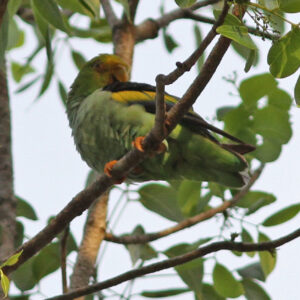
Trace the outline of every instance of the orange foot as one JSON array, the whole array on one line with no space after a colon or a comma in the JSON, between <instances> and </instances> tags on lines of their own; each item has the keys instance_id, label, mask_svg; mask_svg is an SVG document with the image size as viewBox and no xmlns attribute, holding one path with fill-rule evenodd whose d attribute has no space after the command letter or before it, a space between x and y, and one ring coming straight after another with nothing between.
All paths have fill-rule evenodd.
<instances>
[{"instance_id":1,"label":"orange foot","mask_svg":"<svg viewBox=\"0 0 300 300\"><path fill-rule=\"evenodd\" d=\"M114 165L119 161L116 160L112 160L114 161L111 161L105 164L104 168L104 172L108 177L112 177L112 176L111 172ZM120 184L125 181L125 177L121 177L123 178L117 179L115 181L116 184Z\"/></svg>"},{"instance_id":2,"label":"orange foot","mask_svg":"<svg viewBox=\"0 0 300 300\"><path fill-rule=\"evenodd\" d=\"M145 138L144 136L140 136L136 138L132 143L135 148L141 152L145 152L145 151L142 144ZM165 152L167 148L165 144L161 143L158 147L155 151L154 150L155 154L160 154Z\"/></svg>"}]
</instances>

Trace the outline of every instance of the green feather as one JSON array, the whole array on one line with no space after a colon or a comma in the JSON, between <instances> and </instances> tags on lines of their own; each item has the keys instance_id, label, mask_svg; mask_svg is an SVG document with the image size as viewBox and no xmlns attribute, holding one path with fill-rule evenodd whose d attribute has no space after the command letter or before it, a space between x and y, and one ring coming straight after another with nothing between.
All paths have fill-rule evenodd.
<instances>
[{"instance_id":1,"label":"green feather","mask_svg":"<svg viewBox=\"0 0 300 300\"><path fill-rule=\"evenodd\" d=\"M144 84L121 82L128 79L129 68L118 57L111 55L100 55L86 64L80 72L71 88L67 103L67 111L76 146L82 157L92 168L102 173L106 163L112 160L118 160L132 148L132 142L136 137L146 135L154 125L155 97L155 91L154 87ZM186 179L201 181L212 181L234 187L242 187L245 183L245 176L241 174L247 169L247 164L245 159L231 148L218 142L208 129L238 141L237 139L208 124L191 110L175 128L164 142L167 146L167 151L144 160L136 171L128 175L128 179L136 181ZM177 97L166 94L165 98L168 109L178 101Z\"/></svg>"}]
</instances>

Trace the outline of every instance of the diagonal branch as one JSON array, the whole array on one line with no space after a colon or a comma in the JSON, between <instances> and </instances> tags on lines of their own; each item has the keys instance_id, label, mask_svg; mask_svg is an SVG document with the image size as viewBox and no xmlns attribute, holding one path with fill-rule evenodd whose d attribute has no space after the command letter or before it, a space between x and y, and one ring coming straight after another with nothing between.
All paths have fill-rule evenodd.
<instances>
[{"instance_id":1,"label":"diagonal branch","mask_svg":"<svg viewBox=\"0 0 300 300\"><path fill-rule=\"evenodd\" d=\"M120 21L119 20L115 14L111 5L110 0L101 0L101 6L102 6L107 20L109 25L110 25L111 29L112 28L117 25Z\"/></svg>"},{"instance_id":2,"label":"diagonal branch","mask_svg":"<svg viewBox=\"0 0 300 300\"><path fill-rule=\"evenodd\" d=\"M253 173L248 184L241 190L229 201L225 201L219 206L210 209L206 211L192 217L186 219L179 223L174 226L168 228L157 232L140 235L132 235L114 236L113 234L109 233L106 234L105 240L116 243L123 244L141 244L146 243L165 237L182 230L193 226L201 222L209 219L219 213L223 212L227 209L237 204L247 193L259 177L263 170L264 164Z\"/></svg>"},{"instance_id":3,"label":"diagonal branch","mask_svg":"<svg viewBox=\"0 0 300 300\"><path fill-rule=\"evenodd\" d=\"M143 267L129 271L107 280L89 286L66 294L46 299L48 300L58 300L62 299L66 300L96 292L108 288L144 275L156 272L183 264L200 257L204 257L205 255L223 250L237 251L241 252L264 251L273 251L277 248L299 237L300 237L300 228L295 231L278 239L271 241L259 243L239 243L231 241L225 241L212 243L206 246L201 247L193 251L188 252L182 255Z\"/></svg>"},{"instance_id":4,"label":"diagonal branch","mask_svg":"<svg viewBox=\"0 0 300 300\"><path fill-rule=\"evenodd\" d=\"M16 252L23 250L23 252L17 263L12 266L8 266L2 269L6 274L14 270L43 248L77 216L81 214L92 204L95 199L101 195L116 182L123 178L135 167L143 160L147 157L149 152L157 148L158 146L167 135L176 125L182 117L184 113L195 101L211 78L230 44L230 40L226 38L219 39L203 67L201 72L183 97L182 101L178 102L168 114L169 118L169 126L168 131L165 136L160 139L155 137L153 134L154 129L152 129L145 139L144 144L146 151L142 152L134 148L121 158L114 166L111 172L112 178L104 174L99 177L99 179L75 196L67 205L51 222L34 237L30 240L22 245Z\"/></svg>"}]
</instances>

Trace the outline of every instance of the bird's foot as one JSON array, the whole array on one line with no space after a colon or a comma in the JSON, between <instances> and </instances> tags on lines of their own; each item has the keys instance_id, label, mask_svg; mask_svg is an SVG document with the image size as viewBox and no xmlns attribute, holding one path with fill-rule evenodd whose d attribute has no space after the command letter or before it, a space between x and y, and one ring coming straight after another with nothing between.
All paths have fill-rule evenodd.
<instances>
[{"instance_id":1,"label":"bird's foot","mask_svg":"<svg viewBox=\"0 0 300 300\"><path fill-rule=\"evenodd\" d=\"M135 139L132 143L135 148L139 151L141 152L145 152L145 150L142 144L145 138L144 136L140 136L136 138ZM157 147L158 148L154 150L154 154L159 154L164 153L167 149L166 145L163 143L162 143Z\"/></svg>"},{"instance_id":2,"label":"bird's foot","mask_svg":"<svg viewBox=\"0 0 300 300\"><path fill-rule=\"evenodd\" d=\"M114 161L111 161L105 164L104 168L104 172L108 177L112 177L112 176L111 172L114 165L119 161L116 160L112 160ZM115 180L115 184L120 184L124 182L126 178L125 177L121 177L123 178L117 179Z\"/></svg>"}]
</instances>

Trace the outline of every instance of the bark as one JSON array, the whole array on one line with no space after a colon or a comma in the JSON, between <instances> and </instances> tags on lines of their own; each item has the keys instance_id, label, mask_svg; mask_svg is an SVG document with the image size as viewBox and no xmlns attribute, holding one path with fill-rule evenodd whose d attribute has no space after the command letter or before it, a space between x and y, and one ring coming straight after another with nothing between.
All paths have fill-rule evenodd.
<instances>
[{"instance_id":1,"label":"bark","mask_svg":"<svg viewBox=\"0 0 300 300\"><path fill-rule=\"evenodd\" d=\"M0 69L0 142L0 218L1 234L0 257L1 260L5 258L12 253L15 247L14 243L15 237L15 232L16 204L16 200L14 196L13 185L12 155L11 152L11 126L10 113L8 89L5 69Z\"/></svg>"}]
</instances>

